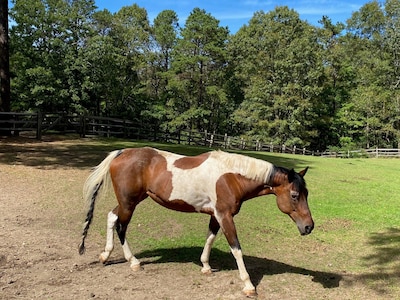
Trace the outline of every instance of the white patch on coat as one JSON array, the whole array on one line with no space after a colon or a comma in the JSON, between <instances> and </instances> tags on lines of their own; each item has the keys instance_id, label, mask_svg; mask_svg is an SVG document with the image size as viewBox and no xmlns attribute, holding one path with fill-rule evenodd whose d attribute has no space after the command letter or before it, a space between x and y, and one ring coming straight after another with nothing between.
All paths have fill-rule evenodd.
<instances>
[{"instance_id":1,"label":"white patch on coat","mask_svg":"<svg viewBox=\"0 0 400 300\"><path fill-rule=\"evenodd\" d=\"M233 154L220 151L213 151L205 161L198 166L190 169L186 169L178 168L174 166L175 161L185 156L163 151L157 150L159 154L165 157L167 161L167 170L172 173L172 191L169 200L183 200L194 207L198 211L207 208L214 210L217 198L216 191L216 183L223 174L230 173L234 173L239 174L247 178L265 183L269 182L273 166L271 163L261 160L237 154Z\"/></svg>"}]
</instances>

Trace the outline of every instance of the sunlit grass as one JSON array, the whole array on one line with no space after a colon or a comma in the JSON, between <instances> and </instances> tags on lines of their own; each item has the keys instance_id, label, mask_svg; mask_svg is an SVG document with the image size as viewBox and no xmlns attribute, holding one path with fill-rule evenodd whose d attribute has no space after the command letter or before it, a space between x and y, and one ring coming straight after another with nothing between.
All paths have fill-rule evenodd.
<instances>
[{"instance_id":1,"label":"sunlit grass","mask_svg":"<svg viewBox=\"0 0 400 300\"><path fill-rule=\"evenodd\" d=\"M309 189L309 203L316 225L314 232L309 236L301 237L294 223L279 211L276 205L274 196L262 197L245 202L235 220L244 255L264 258L312 270L340 273L355 274L368 285L379 274L379 281L390 290L395 289L393 277L398 278L400 238L400 159L339 159L248 151L244 154L270 161L278 165L299 170L309 165L309 170L305 178ZM150 200L146 200L138 206L128 229L128 237L135 252L142 253L159 249L176 249L181 256L179 249L193 248L200 252L205 240L209 217L205 215L174 212L159 206ZM108 149L148 145L184 154L192 155L207 151L207 148L172 145L103 140L98 140L99 146L103 145ZM215 244L214 248L219 250L216 257L210 256L217 265L233 259L229 253L229 248L224 237L220 235ZM103 217L116 203L114 199L101 204L98 209ZM105 226L105 218L100 225ZM221 258L221 253L227 254Z\"/></svg>"}]
</instances>

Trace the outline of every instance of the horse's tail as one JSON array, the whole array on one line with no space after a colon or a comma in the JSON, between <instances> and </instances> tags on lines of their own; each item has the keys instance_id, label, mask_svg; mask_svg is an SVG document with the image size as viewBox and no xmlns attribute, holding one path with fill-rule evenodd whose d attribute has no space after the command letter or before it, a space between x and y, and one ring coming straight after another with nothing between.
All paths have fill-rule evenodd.
<instances>
[{"instance_id":1,"label":"horse's tail","mask_svg":"<svg viewBox=\"0 0 400 300\"><path fill-rule=\"evenodd\" d=\"M83 187L83 197L85 201L89 204L89 210L88 210L82 236L82 241L79 247L79 254L83 254L85 251L85 247L84 243L91 223L92 221L96 198L101 195L103 191L105 191L109 189L111 185L109 170L110 165L113 159L122 153L122 150L117 150L112 152L96 167L94 169L87 179Z\"/></svg>"}]
</instances>

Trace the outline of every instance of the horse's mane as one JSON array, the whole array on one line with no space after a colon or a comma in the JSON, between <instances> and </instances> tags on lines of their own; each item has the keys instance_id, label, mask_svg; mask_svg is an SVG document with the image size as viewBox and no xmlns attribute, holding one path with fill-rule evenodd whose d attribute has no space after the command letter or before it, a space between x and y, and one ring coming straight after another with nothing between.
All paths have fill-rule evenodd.
<instances>
[{"instance_id":1,"label":"horse's mane","mask_svg":"<svg viewBox=\"0 0 400 300\"><path fill-rule=\"evenodd\" d=\"M219 150L215 151L212 151L210 157L217 159L219 163L223 164L226 168L230 169L234 172L239 174L249 179L254 180L261 181L265 183L269 182L273 172L274 168L273 164L263 160L250 157L238 154L229 153Z\"/></svg>"}]
</instances>

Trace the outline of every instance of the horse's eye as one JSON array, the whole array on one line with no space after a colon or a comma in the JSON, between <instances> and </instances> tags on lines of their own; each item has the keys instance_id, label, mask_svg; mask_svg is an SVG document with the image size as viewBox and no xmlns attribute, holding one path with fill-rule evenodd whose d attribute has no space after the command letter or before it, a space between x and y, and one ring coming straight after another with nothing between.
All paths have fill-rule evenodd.
<instances>
[{"instance_id":1,"label":"horse's eye","mask_svg":"<svg viewBox=\"0 0 400 300\"><path fill-rule=\"evenodd\" d=\"M297 201L299 196L299 193L297 192L291 191L290 195L291 193L291 198L293 201Z\"/></svg>"}]
</instances>

